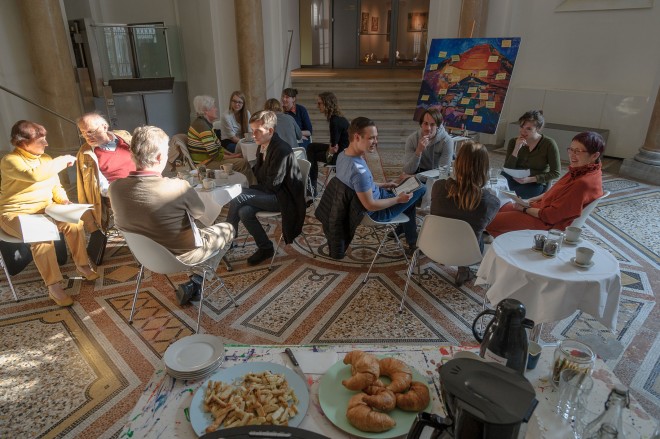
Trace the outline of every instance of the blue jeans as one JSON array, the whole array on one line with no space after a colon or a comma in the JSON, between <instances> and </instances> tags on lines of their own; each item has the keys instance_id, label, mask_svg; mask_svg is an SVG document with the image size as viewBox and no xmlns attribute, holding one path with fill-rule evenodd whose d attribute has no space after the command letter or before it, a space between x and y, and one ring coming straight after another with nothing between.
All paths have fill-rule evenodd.
<instances>
[{"instance_id":1,"label":"blue jeans","mask_svg":"<svg viewBox=\"0 0 660 439\"><path fill-rule=\"evenodd\" d=\"M408 222L404 223L402 227L405 234L406 240L409 246L415 246L417 241L416 208L416 202L422 198L426 191L426 187L423 186L414 192L412 198L406 203L398 203L388 208L368 213L373 220L382 222L391 220L402 213L406 214L409 218ZM391 191L380 188L380 199L391 198L395 196Z\"/></svg>"},{"instance_id":2,"label":"blue jeans","mask_svg":"<svg viewBox=\"0 0 660 439\"><path fill-rule=\"evenodd\" d=\"M260 249L272 249L273 245L260 223L255 214L260 211L279 212L280 207L275 194L266 193L256 189L248 188L243 190L242 193L230 202L227 220L234 228L237 232L239 221L242 222L246 229L255 240L256 245Z\"/></svg>"},{"instance_id":3,"label":"blue jeans","mask_svg":"<svg viewBox=\"0 0 660 439\"><path fill-rule=\"evenodd\" d=\"M505 177L508 183L509 189L515 192L520 198L524 199L528 199L542 194L547 190L547 184L533 183L528 183L522 184L515 181L513 177L504 172L500 173Z\"/></svg>"}]
</instances>

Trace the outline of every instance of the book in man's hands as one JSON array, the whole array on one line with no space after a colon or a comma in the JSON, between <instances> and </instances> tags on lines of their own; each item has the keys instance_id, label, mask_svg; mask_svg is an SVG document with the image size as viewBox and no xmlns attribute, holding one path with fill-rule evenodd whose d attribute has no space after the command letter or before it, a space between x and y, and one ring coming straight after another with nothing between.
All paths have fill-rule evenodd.
<instances>
[{"instance_id":1,"label":"book in man's hands","mask_svg":"<svg viewBox=\"0 0 660 439\"><path fill-rule=\"evenodd\" d=\"M528 201L521 198L514 193L516 192L505 191L501 191L501 193L512 200L516 203L521 205L524 207L530 207L530 203Z\"/></svg>"},{"instance_id":2,"label":"book in man's hands","mask_svg":"<svg viewBox=\"0 0 660 439\"><path fill-rule=\"evenodd\" d=\"M418 179L414 177L409 177L397 186L391 190L395 195L399 195L401 193L408 193L413 192L418 189L422 187L422 185Z\"/></svg>"}]
</instances>

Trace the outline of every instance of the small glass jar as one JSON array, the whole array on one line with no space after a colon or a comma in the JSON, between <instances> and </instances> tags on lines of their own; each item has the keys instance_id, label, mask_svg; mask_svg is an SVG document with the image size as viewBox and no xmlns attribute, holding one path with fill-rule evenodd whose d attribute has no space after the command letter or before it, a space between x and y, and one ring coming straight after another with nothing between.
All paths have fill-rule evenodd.
<instances>
[{"instance_id":1,"label":"small glass jar","mask_svg":"<svg viewBox=\"0 0 660 439\"><path fill-rule=\"evenodd\" d=\"M552 369L551 380L554 387L557 388L559 383L560 374L562 370L569 368L588 375L591 375L595 362L596 357L590 347L585 344L575 340L567 339L560 342L554 352L554 359Z\"/></svg>"}]
</instances>

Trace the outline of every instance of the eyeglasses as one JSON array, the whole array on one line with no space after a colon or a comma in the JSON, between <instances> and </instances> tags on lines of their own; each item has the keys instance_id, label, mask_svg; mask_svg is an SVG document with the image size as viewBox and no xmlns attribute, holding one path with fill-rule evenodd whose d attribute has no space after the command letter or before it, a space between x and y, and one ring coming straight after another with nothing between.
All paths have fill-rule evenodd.
<instances>
[{"instance_id":1,"label":"eyeglasses","mask_svg":"<svg viewBox=\"0 0 660 439\"><path fill-rule=\"evenodd\" d=\"M241 104L242 106L243 102L244 101L239 100L236 100L232 99L231 102L235 104Z\"/></svg>"},{"instance_id":2,"label":"eyeglasses","mask_svg":"<svg viewBox=\"0 0 660 439\"><path fill-rule=\"evenodd\" d=\"M570 153L577 155L581 153L588 153L588 151L584 150L575 149L570 147L566 147L568 148L566 149L569 154L572 154Z\"/></svg>"},{"instance_id":3,"label":"eyeglasses","mask_svg":"<svg viewBox=\"0 0 660 439\"><path fill-rule=\"evenodd\" d=\"M81 129L81 135L86 137L90 137L98 133L101 128L102 130L103 126L104 125L101 125L97 127L97 128L85 131L82 131Z\"/></svg>"}]
</instances>

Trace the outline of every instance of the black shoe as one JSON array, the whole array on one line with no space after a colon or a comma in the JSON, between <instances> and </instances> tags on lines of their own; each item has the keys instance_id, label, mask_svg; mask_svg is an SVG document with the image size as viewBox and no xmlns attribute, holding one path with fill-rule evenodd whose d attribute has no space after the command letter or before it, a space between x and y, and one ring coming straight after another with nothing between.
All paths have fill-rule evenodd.
<instances>
[{"instance_id":1,"label":"black shoe","mask_svg":"<svg viewBox=\"0 0 660 439\"><path fill-rule=\"evenodd\" d=\"M469 268L470 267L459 266L457 274L455 280L455 285L458 287L462 286L465 283L477 277Z\"/></svg>"},{"instance_id":2,"label":"black shoe","mask_svg":"<svg viewBox=\"0 0 660 439\"><path fill-rule=\"evenodd\" d=\"M404 231L402 226L399 225L395 227L395 230L396 234L399 238L399 239L403 238L405 235ZM395 234L391 231L387 233L387 238L393 240L395 239Z\"/></svg>"},{"instance_id":3,"label":"black shoe","mask_svg":"<svg viewBox=\"0 0 660 439\"><path fill-rule=\"evenodd\" d=\"M273 257L274 253L274 248L270 247L272 248L267 249L263 249L259 248L254 254L250 256L247 260L248 265L255 265L260 263L263 261Z\"/></svg>"},{"instance_id":4,"label":"black shoe","mask_svg":"<svg viewBox=\"0 0 660 439\"><path fill-rule=\"evenodd\" d=\"M405 250L405 253L408 258L412 258L414 253L417 249L418 248L414 243L413 245L409 245Z\"/></svg>"},{"instance_id":5,"label":"black shoe","mask_svg":"<svg viewBox=\"0 0 660 439\"><path fill-rule=\"evenodd\" d=\"M184 305L191 301L195 293L195 288L196 290L195 282L191 281L186 282L186 283L178 285L176 292L177 301L179 305Z\"/></svg>"}]
</instances>

